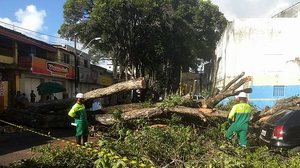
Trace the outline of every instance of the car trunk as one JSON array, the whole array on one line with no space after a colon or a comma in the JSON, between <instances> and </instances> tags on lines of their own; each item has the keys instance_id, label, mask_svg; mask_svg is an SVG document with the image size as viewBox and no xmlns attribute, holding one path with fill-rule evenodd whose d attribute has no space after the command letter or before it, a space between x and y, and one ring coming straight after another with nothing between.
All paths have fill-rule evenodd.
<instances>
[{"instance_id":1,"label":"car trunk","mask_svg":"<svg viewBox=\"0 0 300 168\"><path fill-rule=\"evenodd\" d=\"M275 127L280 126L284 126L285 123L292 114L292 111L290 110L285 110L273 116L269 119L266 122L262 127L260 137L264 142L269 143L272 139L273 134ZM284 134L283 137L284 139ZM284 127L283 128L284 130Z\"/></svg>"}]
</instances>

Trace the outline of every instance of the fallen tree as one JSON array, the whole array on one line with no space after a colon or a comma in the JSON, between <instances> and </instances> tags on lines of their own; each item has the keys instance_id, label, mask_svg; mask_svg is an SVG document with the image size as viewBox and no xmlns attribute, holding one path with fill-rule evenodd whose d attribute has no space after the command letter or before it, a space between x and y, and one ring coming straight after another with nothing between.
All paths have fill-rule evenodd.
<instances>
[{"instance_id":1,"label":"fallen tree","mask_svg":"<svg viewBox=\"0 0 300 168\"><path fill-rule=\"evenodd\" d=\"M85 100L86 99L91 99L105 96L113 94L118 92L131 90L142 89L146 88L146 83L144 79L145 78L138 78L140 79L126 81L118 83L115 84L104 88L101 88L84 93Z\"/></svg>"},{"instance_id":2,"label":"fallen tree","mask_svg":"<svg viewBox=\"0 0 300 168\"><path fill-rule=\"evenodd\" d=\"M215 111L214 113L210 113L200 112L198 108L193 108L181 106L175 106L177 107L163 108L156 107L148 108L140 108L127 111L123 112L120 116L120 117L123 121L127 121L132 119L141 118L149 118L153 117L158 116L164 113L176 113L193 116L202 120L203 121L207 121L207 117L223 117L223 118L227 117L227 112L223 111ZM99 122L104 125L111 125L117 122L119 120L114 117L114 114L109 114L105 113L107 114L99 114L95 115L95 120ZM104 111L108 111L105 108ZM113 107L109 107L111 108L110 111Z\"/></svg>"},{"instance_id":3,"label":"fallen tree","mask_svg":"<svg viewBox=\"0 0 300 168\"><path fill-rule=\"evenodd\" d=\"M131 109L125 106L119 106L114 109L122 109L123 113L120 115L121 119L125 121L137 118L148 118L160 115L164 113L178 113L193 116L205 121L207 120L207 117L227 117L227 112L215 110L214 108L219 102L228 97L236 95L242 92L251 93L253 89L249 88L238 90L236 90L247 82L251 80L251 77L242 78L245 73L242 73L228 83L220 92L217 92L206 99L201 100L200 105L199 103L200 108L193 108L180 106L164 108L157 107L149 108L134 107L138 109L131 108L134 106L130 105ZM105 125L109 125L114 123L117 121L112 114L106 114L100 114L95 116L95 120ZM108 112L108 109L102 110ZM114 107L110 107L111 111Z\"/></svg>"},{"instance_id":4,"label":"fallen tree","mask_svg":"<svg viewBox=\"0 0 300 168\"><path fill-rule=\"evenodd\" d=\"M5 117L12 121L14 121L32 126L33 127L41 127L45 128L56 127L61 127L68 126L70 122L70 118L68 117L67 112L72 106L75 102L75 98L68 98L70 99L55 100L40 102L32 103L26 102L28 101L21 102L21 107L15 107L8 109ZM84 94L86 96L86 100L85 104L91 104L92 100L95 98L101 97L124 91L135 89L142 89L146 87L144 78L138 78L140 79L126 81L115 84L105 88L101 88L88 92ZM90 105L86 105L87 108Z\"/></svg>"},{"instance_id":5,"label":"fallen tree","mask_svg":"<svg viewBox=\"0 0 300 168\"><path fill-rule=\"evenodd\" d=\"M122 110L121 118L125 121L137 118L149 118L157 116L164 113L176 113L193 116L205 121L207 120L207 117L226 117L228 113L215 110L214 108L219 102L228 97L236 95L242 91L246 92L248 93L252 91L251 88L247 88L240 90L236 90L252 79L249 77L242 78L245 73L242 73L228 83L222 90L213 94L206 99L201 100L199 107L201 108L193 108L180 106L170 107L161 107L155 104L153 108L143 108L138 105L131 104L129 105L119 105L115 107L108 107L112 109L117 108ZM119 92L137 89L142 89L146 88L146 83L143 78L139 78L139 79L121 82L110 86L105 88L100 88L83 94L86 98L86 102L90 102L95 98L104 97ZM61 100L53 102L48 102L37 104L29 104L26 111L33 111L34 113L38 113L42 111L46 113L57 111L64 114L70 107L71 103L75 101L75 98L67 100ZM94 117L96 121L100 122L102 124L108 125L113 124L116 120L113 115L108 113L109 109L103 109L102 112L106 114L99 114Z\"/></svg>"},{"instance_id":6,"label":"fallen tree","mask_svg":"<svg viewBox=\"0 0 300 168\"><path fill-rule=\"evenodd\" d=\"M226 98L229 97L236 95L237 95L241 92L251 93L253 89L249 88L245 88L241 90L236 90L239 88L247 82L251 80L251 77L249 76L242 78L245 74L244 72L243 72L232 80L220 91L213 91L211 95L206 99L203 99L201 102L201 107L205 109L206 108L213 108L220 102Z\"/></svg>"},{"instance_id":7,"label":"fallen tree","mask_svg":"<svg viewBox=\"0 0 300 168\"><path fill-rule=\"evenodd\" d=\"M268 119L275 114L276 114L282 111L283 110L300 110L300 97L296 96L295 96L280 100L271 108L265 108L261 113L259 116L259 122L264 122Z\"/></svg>"}]
</instances>

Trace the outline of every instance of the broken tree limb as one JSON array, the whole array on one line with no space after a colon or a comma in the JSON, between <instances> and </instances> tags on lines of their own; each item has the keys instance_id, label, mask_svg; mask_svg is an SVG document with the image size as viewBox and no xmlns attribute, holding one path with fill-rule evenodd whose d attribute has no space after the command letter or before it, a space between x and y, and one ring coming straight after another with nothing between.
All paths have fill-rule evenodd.
<instances>
[{"instance_id":1,"label":"broken tree limb","mask_svg":"<svg viewBox=\"0 0 300 168\"><path fill-rule=\"evenodd\" d=\"M155 107L153 108L135 109L136 110L129 111L121 114L121 119L125 121L137 118L148 118L162 114L164 112L162 109ZM95 120L99 122L104 125L111 125L117 122L118 120L114 118L113 114L99 114L95 116Z\"/></svg>"},{"instance_id":2,"label":"broken tree limb","mask_svg":"<svg viewBox=\"0 0 300 168\"><path fill-rule=\"evenodd\" d=\"M229 82L221 91L221 92L225 92L227 90L237 81L246 74L244 73L246 72L242 72L242 73Z\"/></svg>"},{"instance_id":3,"label":"broken tree limb","mask_svg":"<svg viewBox=\"0 0 300 168\"><path fill-rule=\"evenodd\" d=\"M207 121L207 117L221 117L226 118L228 114L228 112L222 111L217 111L213 113L208 113L200 111L199 110L198 108L192 108L181 106L178 106L169 108L162 109L157 107L137 109L121 113L121 118L123 121L127 121L132 119L143 118L149 118L153 117L158 116L164 113L176 113L193 116L198 118L202 120L203 121ZM111 125L117 122L118 120L114 118L113 114L97 114L94 119L104 125Z\"/></svg>"},{"instance_id":4,"label":"broken tree limb","mask_svg":"<svg viewBox=\"0 0 300 168\"><path fill-rule=\"evenodd\" d=\"M226 87L219 92L219 93L212 97L210 97L201 101L201 107L204 108L214 108L219 102L228 97L236 95L241 91L236 91L236 89L237 89L247 82L251 80L251 78L252 77L248 76L242 79L238 80L240 78L244 75L244 72L243 72L231 81L226 86ZM247 88L242 91L244 91L248 93L253 91L251 90L253 89ZM237 80L238 82L236 83Z\"/></svg>"},{"instance_id":5,"label":"broken tree limb","mask_svg":"<svg viewBox=\"0 0 300 168\"><path fill-rule=\"evenodd\" d=\"M181 106L176 106L178 107L174 107L166 109L165 111L167 111L167 110L171 112L178 113L186 114L201 118L202 120L206 122L207 120L205 116L200 112L199 111L197 108L192 108Z\"/></svg>"},{"instance_id":6,"label":"broken tree limb","mask_svg":"<svg viewBox=\"0 0 300 168\"><path fill-rule=\"evenodd\" d=\"M300 110L300 97L296 96L295 96L280 100L271 108L266 108L266 110L262 111L260 115L258 116L260 117L259 122L264 122L273 115L277 114L283 111L284 110Z\"/></svg>"},{"instance_id":7,"label":"broken tree limb","mask_svg":"<svg viewBox=\"0 0 300 168\"><path fill-rule=\"evenodd\" d=\"M132 90L146 88L146 83L144 79L145 78L138 78L140 79L126 81L118 83L115 84L104 88L101 88L84 93L85 99L89 99L101 97L109 95L122 91Z\"/></svg>"}]
</instances>

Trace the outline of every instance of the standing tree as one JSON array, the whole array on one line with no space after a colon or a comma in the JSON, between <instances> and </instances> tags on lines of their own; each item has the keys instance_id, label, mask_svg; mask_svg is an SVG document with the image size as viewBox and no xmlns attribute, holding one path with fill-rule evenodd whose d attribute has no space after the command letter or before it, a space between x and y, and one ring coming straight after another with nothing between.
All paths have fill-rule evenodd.
<instances>
[{"instance_id":1,"label":"standing tree","mask_svg":"<svg viewBox=\"0 0 300 168\"><path fill-rule=\"evenodd\" d=\"M157 80L167 91L178 89L179 79L179 74L181 66L186 72L190 68L196 69L196 62L197 58L202 58L206 60L210 60L214 54L216 43L225 27L227 21L217 7L209 1L195 0L95 0L67 0L64 6L64 14L65 22L61 27L59 32L63 37L72 39L76 36L83 44L96 37L101 37L101 42L92 44L93 53L105 53L113 60L115 67L118 66L120 70L119 78L123 78L128 79L128 73L133 77L147 76L154 81Z\"/></svg>"}]
</instances>

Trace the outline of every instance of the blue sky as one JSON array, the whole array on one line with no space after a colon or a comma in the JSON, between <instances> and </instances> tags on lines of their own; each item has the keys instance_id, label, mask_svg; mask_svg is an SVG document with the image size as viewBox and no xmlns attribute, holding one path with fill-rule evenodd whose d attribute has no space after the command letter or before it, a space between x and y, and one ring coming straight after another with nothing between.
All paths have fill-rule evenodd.
<instances>
[{"instance_id":1,"label":"blue sky","mask_svg":"<svg viewBox=\"0 0 300 168\"><path fill-rule=\"evenodd\" d=\"M1 8L0 13L0 25L7 27L10 27L2 23L1 22L9 23L10 24L38 32L48 34L54 36L58 36L57 32L63 22L63 6L66 0L1 0L0 3ZM43 40L53 43L57 40L53 38L36 34L29 35Z\"/></svg>"}]
</instances>

